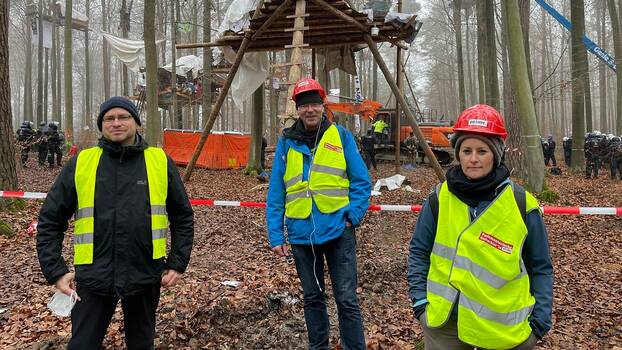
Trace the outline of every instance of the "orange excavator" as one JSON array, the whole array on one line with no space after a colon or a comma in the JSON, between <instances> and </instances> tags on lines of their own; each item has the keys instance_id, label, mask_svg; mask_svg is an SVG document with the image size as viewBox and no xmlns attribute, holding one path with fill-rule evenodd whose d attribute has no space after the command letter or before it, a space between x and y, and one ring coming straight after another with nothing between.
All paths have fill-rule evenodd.
<instances>
[{"instance_id":1,"label":"orange excavator","mask_svg":"<svg viewBox=\"0 0 622 350\"><path fill-rule=\"evenodd\" d=\"M325 102L326 114L331 121L334 116L333 112L340 112L353 115L357 114L370 122L374 121L377 117L382 117L390 126L388 130L388 137L382 142L376 145L376 151L380 159L390 160L394 159L394 133L390 130L395 124L395 110L381 110L382 104L373 100L364 100L360 102ZM426 140L440 164L446 165L453 161L453 152L450 143L450 139L453 129L447 122L419 122L419 126ZM400 144L405 148L403 144L404 140L408 137L412 131L412 127L406 124L406 120L402 120L400 130ZM418 152L423 160L423 151L418 148ZM404 149L403 155L406 157L406 149Z\"/></svg>"}]
</instances>

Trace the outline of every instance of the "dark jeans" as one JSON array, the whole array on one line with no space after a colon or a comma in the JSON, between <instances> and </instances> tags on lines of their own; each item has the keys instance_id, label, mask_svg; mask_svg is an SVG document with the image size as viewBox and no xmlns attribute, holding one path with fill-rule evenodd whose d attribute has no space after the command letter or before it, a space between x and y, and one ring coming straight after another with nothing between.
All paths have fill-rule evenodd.
<instances>
[{"instance_id":1,"label":"dark jeans","mask_svg":"<svg viewBox=\"0 0 622 350\"><path fill-rule=\"evenodd\" d=\"M371 167L373 164L373 169L377 171L377 166L375 158L375 150L366 150L368 149L364 150L364 158L366 166L368 170L372 168Z\"/></svg>"},{"instance_id":2,"label":"dark jeans","mask_svg":"<svg viewBox=\"0 0 622 350\"><path fill-rule=\"evenodd\" d=\"M77 293L82 299L75 304L71 314L72 330L72 337L68 346L68 350L95 349L101 349L103 340L119 299L115 296L101 296L78 287ZM153 349L153 341L155 334L155 317L160 295L160 285L144 290L134 295L121 299L124 318L125 339L128 350L142 350Z\"/></svg>"},{"instance_id":3,"label":"dark jeans","mask_svg":"<svg viewBox=\"0 0 622 350\"><path fill-rule=\"evenodd\" d=\"M329 349L329 320L326 305L326 301L324 277L324 259L326 259L331 280L334 297L337 305L341 343L343 350L366 349L363 328L363 324L356 293L357 283L356 244L355 229L346 227L342 236L320 245L292 245L292 249L298 274L303 288L304 296L304 314L308 332L309 344L309 349Z\"/></svg>"},{"instance_id":4,"label":"dark jeans","mask_svg":"<svg viewBox=\"0 0 622 350\"><path fill-rule=\"evenodd\" d=\"M622 179L622 157L612 157L610 163L611 178L614 179L618 178L617 174L619 174L619 179Z\"/></svg>"}]
</instances>

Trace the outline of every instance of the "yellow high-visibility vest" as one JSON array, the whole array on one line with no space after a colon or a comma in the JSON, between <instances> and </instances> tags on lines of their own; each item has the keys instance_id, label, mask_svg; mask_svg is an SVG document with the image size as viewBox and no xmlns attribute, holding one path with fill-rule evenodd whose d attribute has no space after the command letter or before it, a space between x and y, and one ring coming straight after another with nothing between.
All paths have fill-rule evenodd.
<instances>
[{"instance_id":1,"label":"yellow high-visibility vest","mask_svg":"<svg viewBox=\"0 0 622 350\"><path fill-rule=\"evenodd\" d=\"M104 149L100 147L94 147L81 151L78 155L74 177L78 201L78 208L75 214L74 235L74 265L80 265L93 264L94 230L94 208L96 176L99 161ZM153 259L158 259L166 256L166 240L169 222L166 210L166 200L168 187L167 156L161 148L148 147L144 152L151 208L151 225L153 249Z\"/></svg>"},{"instance_id":2,"label":"yellow high-visibility vest","mask_svg":"<svg viewBox=\"0 0 622 350\"><path fill-rule=\"evenodd\" d=\"M286 167L283 179L286 190L285 217L305 220L311 213L313 201L322 213L331 213L349 205L349 181L346 170L346 162L339 132L336 126L332 125L325 132L319 143L311 166L309 180L303 182L303 154L291 147L287 154Z\"/></svg>"},{"instance_id":3,"label":"yellow high-visibility vest","mask_svg":"<svg viewBox=\"0 0 622 350\"><path fill-rule=\"evenodd\" d=\"M436 235L430 259L430 266L427 282L427 304L425 322L430 329L445 326L455 302L458 308L457 326L459 340L479 348L496 349L510 349L522 343L529 337L531 330L528 319L536 301L530 292L530 282L522 257L522 247L527 234L527 229L515 199L512 185L506 186L495 200L474 221L470 221L469 207L449 191L445 181L438 194L439 206ZM539 208L537 200L530 194L526 192L526 213Z\"/></svg>"}]
</instances>

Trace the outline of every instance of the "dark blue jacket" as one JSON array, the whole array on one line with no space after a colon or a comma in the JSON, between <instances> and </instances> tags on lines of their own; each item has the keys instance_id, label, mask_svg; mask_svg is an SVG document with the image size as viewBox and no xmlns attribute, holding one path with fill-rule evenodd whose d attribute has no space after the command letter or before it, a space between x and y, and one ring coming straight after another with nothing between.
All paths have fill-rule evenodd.
<instances>
[{"instance_id":1,"label":"dark blue jacket","mask_svg":"<svg viewBox=\"0 0 622 350\"><path fill-rule=\"evenodd\" d=\"M528 231L522 253L522 257L530 279L531 292L535 299L535 305L529 320L533 332L538 338L542 338L550 329L552 325L553 281L553 268L550 256L547 233L542 217L538 210L533 210L526 215L526 223ZM427 303L426 294L426 284L430 263L430 256L435 238L437 226L433 213L429 204L430 196L437 196L433 191L424 203L420 214L410 243L407 276L409 284L409 291L415 315L417 319L424 311ZM471 221L474 213L482 213L491 202L481 201L477 207L471 207ZM457 312L456 303L452 312L451 319L457 319ZM500 194L502 186L496 191Z\"/></svg>"}]
</instances>

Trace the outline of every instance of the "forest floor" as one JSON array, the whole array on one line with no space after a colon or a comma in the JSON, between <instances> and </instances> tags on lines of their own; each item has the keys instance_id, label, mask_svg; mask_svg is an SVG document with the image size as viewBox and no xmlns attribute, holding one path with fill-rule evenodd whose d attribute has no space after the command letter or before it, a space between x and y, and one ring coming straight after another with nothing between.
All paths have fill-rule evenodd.
<instances>
[{"instance_id":1,"label":"forest floor","mask_svg":"<svg viewBox=\"0 0 622 350\"><path fill-rule=\"evenodd\" d=\"M195 206L195 243L190 265L180 284L162 291L157 320L156 349L306 349L307 341L302 306L302 294L294 266L277 257L270 251L266 236L264 210L259 208ZM622 217L594 216L545 215L555 273L554 325L552 331L538 344L538 349L615 349L622 346ZM406 279L408 247L417 218L417 214L406 212L369 212L357 232L358 246L359 296L369 349L422 349L420 325L413 320ZM70 320L53 316L46 306L55 289L46 284L37 262L34 237L27 234L27 228L36 218L42 202L30 199L25 209L1 212L0 219L8 221L16 232L13 238L0 237L0 349L65 349L70 333ZM586 180L581 176L568 174L564 168L564 175L547 177L548 187L560 196L556 202L541 205L622 207L622 181L612 181L604 170L597 180ZM228 200L265 201L268 189L238 170L216 171L198 169L186 185L190 197ZM383 190L382 195L371 199L373 204L420 204L437 182L430 167L418 167L411 171L403 171L415 192ZM20 191L47 192L60 170L34 167L18 170ZM124 348L122 313L118 306L105 341L105 349ZM330 289L328 293L332 347L338 349L337 315ZM379 177L392 176L394 165L380 164ZM65 239L64 255L68 260L71 239ZM222 284L228 281L241 282L236 288Z\"/></svg>"}]
</instances>

